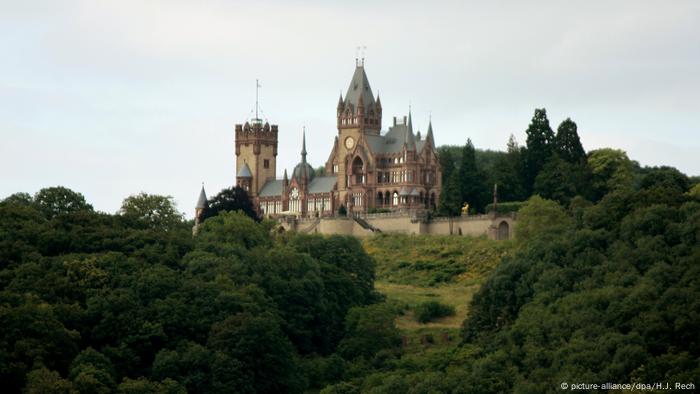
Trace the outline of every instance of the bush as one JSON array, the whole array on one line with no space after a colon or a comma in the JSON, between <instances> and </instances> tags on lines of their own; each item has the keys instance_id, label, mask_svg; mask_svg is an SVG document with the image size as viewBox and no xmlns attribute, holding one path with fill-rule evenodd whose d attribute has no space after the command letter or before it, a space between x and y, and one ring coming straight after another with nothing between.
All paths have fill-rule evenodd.
<instances>
[{"instance_id":1,"label":"bush","mask_svg":"<svg viewBox=\"0 0 700 394\"><path fill-rule=\"evenodd\" d=\"M418 304L414 309L415 315L416 320L421 323L427 323L443 317L455 315L455 309L453 306L442 304L436 301L429 301Z\"/></svg>"},{"instance_id":2,"label":"bush","mask_svg":"<svg viewBox=\"0 0 700 394\"><path fill-rule=\"evenodd\" d=\"M501 202L497 203L497 212L502 214L514 212L518 212L525 202L521 201L515 201L513 202ZM491 213L493 210L493 203L491 203L485 206L485 213Z\"/></svg>"}]
</instances>

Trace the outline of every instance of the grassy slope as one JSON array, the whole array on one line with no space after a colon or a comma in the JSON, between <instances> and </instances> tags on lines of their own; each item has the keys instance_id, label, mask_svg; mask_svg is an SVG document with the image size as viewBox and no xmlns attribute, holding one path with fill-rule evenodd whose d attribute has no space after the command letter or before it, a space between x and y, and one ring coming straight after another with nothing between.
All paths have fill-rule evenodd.
<instances>
[{"instance_id":1,"label":"grassy slope","mask_svg":"<svg viewBox=\"0 0 700 394\"><path fill-rule=\"evenodd\" d=\"M405 350L410 353L424 350L424 346L420 345L420 337L427 334L432 335L435 341L434 347L452 346L456 341L446 344L441 340L445 333L456 339L460 327L467 314L468 303L490 271L496 266L502 257L513 248L510 241L494 241L483 238L426 235L418 236L381 234L364 240L363 244L368 253L375 258L377 265L376 289L387 296L387 300L406 312L397 318L397 325L404 335L409 338L409 345ZM418 323L414 318L413 307L419 303L427 300L435 300L455 307L456 315L425 324Z\"/></svg>"}]
</instances>

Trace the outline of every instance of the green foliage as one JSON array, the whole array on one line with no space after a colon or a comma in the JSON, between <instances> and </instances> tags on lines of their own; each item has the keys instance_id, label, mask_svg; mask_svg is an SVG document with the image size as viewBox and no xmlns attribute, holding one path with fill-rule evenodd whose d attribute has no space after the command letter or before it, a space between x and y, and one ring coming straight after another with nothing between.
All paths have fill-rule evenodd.
<instances>
[{"instance_id":1,"label":"green foliage","mask_svg":"<svg viewBox=\"0 0 700 394\"><path fill-rule=\"evenodd\" d=\"M41 189L34 197L34 202L40 211L46 218L51 219L58 215L85 210L92 210L92 206L87 203L83 195L64 187L58 186Z\"/></svg>"},{"instance_id":2,"label":"green foliage","mask_svg":"<svg viewBox=\"0 0 700 394\"><path fill-rule=\"evenodd\" d=\"M594 195L594 201L598 201L604 196L614 191L627 190L631 190L634 183L634 163L629 159L624 151L607 148L590 151L588 154L588 163L592 176L592 187Z\"/></svg>"},{"instance_id":3,"label":"green foliage","mask_svg":"<svg viewBox=\"0 0 700 394\"><path fill-rule=\"evenodd\" d=\"M444 184L439 198L440 199L439 210L440 214L450 217L455 217L460 215L463 201L461 195L461 184L458 171L453 171L452 175L447 180Z\"/></svg>"},{"instance_id":4,"label":"green foliage","mask_svg":"<svg viewBox=\"0 0 700 394\"><path fill-rule=\"evenodd\" d=\"M700 197L700 183L698 184L696 184L689 190L688 195L694 198L699 199Z\"/></svg>"},{"instance_id":5,"label":"green foliage","mask_svg":"<svg viewBox=\"0 0 700 394\"><path fill-rule=\"evenodd\" d=\"M153 382L143 377L136 379L125 378L119 385L117 389L117 394L185 394L188 392L178 383L171 379L166 379L161 382Z\"/></svg>"},{"instance_id":6,"label":"green foliage","mask_svg":"<svg viewBox=\"0 0 700 394\"><path fill-rule=\"evenodd\" d=\"M580 195L585 196L590 194L589 189L589 174L586 166L579 163L573 164L562 159L557 156L553 156L544 166L536 177L533 189L534 193L548 199L555 200L566 206L574 196Z\"/></svg>"},{"instance_id":7,"label":"green foliage","mask_svg":"<svg viewBox=\"0 0 700 394\"><path fill-rule=\"evenodd\" d=\"M41 367L32 371L27 374L27 383L25 387L24 392L28 394L67 394L71 392L72 386L69 381L60 377L59 373L55 371L51 371L44 367Z\"/></svg>"},{"instance_id":8,"label":"green foliage","mask_svg":"<svg viewBox=\"0 0 700 394\"><path fill-rule=\"evenodd\" d=\"M535 180L538 174L542 169L553 153L554 134L551 128L547 117L546 110L543 108L535 110L532 120L526 131L527 136L526 147L523 158L524 160L524 180L526 191L531 192L534 186Z\"/></svg>"},{"instance_id":9,"label":"green foliage","mask_svg":"<svg viewBox=\"0 0 700 394\"><path fill-rule=\"evenodd\" d=\"M577 125L569 117L559 125L554 140L554 149L557 156L565 162L576 165L579 164L585 164L587 160L586 154L580 141L577 131Z\"/></svg>"},{"instance_id":10,"label":"green foliage","mask_svg":"<svg viewBox=\"0 0 700 394\"><path fill-rule=\"evenodd\" d=\"M142 192L140 194L127 197L123 202L119 213L125 217L134 220L140 221L149 228L156 229L161 229L166 231L175 227L183 221L183 215L177 211L175 202L171 196L150 195Z\"/></svg>"},{"instance_id":11,"label":"green foliage","mask_svg":"<svg viewBox=\"0 0 700 394\"><path fill-rule=\"evenodd\" d=\"M559 233L572 227L572 221L563 208L555 201L547 200L535 195L528 200L525 205L519 210L518 219L515 229L516 239L522 243L527 242L536 237L541 237L547 234L555 233Z\"/></svg>"},{"instance_id":12,"label":"green foliage","mask_svg":"<svg viewBox=\"0 0 700 394\"><path fill-rule=\"evenodd\" d=\"M392 283L428 286L454 282L458 277L466 279L481 280L497 265L501 257L511 249L511 243L480 238L430 235L423 235L381 234L363 240L365 250L378 262L377 271L377 278Z\"/></svg>"},{"instance_id":13,"label":"green foliage","mask_svg":"<svg viewBox=\"0 0 700 394\"><path fill-rule=\"evenodd\" d=\"M458 172L458 179L461 192L461 200L466 202L471 206L480 210L488 199L484 197L489 194L483 192L487 188L485 184L485 176L477 166L475 153L475 149L469 138L462 151L461 160Z\"/></svg>"},{"instance_id":14,"label":"green foliage","mask_svg":"<svg viewBox=\"0 0 700 394\"><path fill-rule=\"evenodd\" d=\"M385 304L376 304L363 307L357 307L350 309L345 319L346 334L338 347L338 351L345 359L353 359L358 357L371 358L383 349L399 351L401 342L399 332L394 323L395 314L392 308Z\"/></svg>"},{"instance_id":15,"label":"green foliage","mask_svg":"<svg viewBox=\"0 0 700 394\"><path fill-rule=\"evenodd\" d=\"M436 301L428 301L416 305L414 309L415 315L416 320L421 323L425 323L430 322L443 317L449 316L453 316L455 313L455 308L449 305L442 304Z\"/></svg>"},{"instance_id":16,"label":"green foliage","mask_svg":"<svg viewBox=\"0 0 700 394\"><path fill-rule=\"evenodd\" d=\"M498 202L497 207L497 212L500 214L505 214L513 212L517 212L527 203L522 201L509 201L505 202ZM493 206L494 205L490 204L486 206L485 213L491 213L493 210Z\"/></svg>"},{"instance_id":17,"label":"green foliage","mask_svg":"<svg viewBox=\"0 0 700 394\"><path fill-rule=\"evenodd\" d=\"M238 186L227 188L222 190L208 201L208 205L204 210L201 218L203 221L209 218L216 216L222 212L234 212L239 211L256 221L260 221L261 219L254 207L249 195L246 190Z\"/></svg>"},{"instance_id":18,"label":"green foliage","mask_svg":"<svg viewBox=\"0 0 700 394\"><path fill-rule=\"evenodd\" d=\"M498 156L490 173L487 172L488 181L488 185L498 184L498 199L504 201L518 201L527 198L523 180L523 149L519 147L512 133L507 144L507 153Z\"/></svg>"},{"instance_id":19,"label":"green foliage","mask_svg":"<svg viewBox=\"0 0 700 394\"><path fill-rule=\"evenodd\" d=\"M374 262L356 238L292 235L273 236L269 223L259 223L242 213L224 211L206 220L196 238L166 197L143 195L128 197L119 215L100 214L84 207L75 210L76 204L40 204L20 193L0 202L0 213L6 216L0 224L0 325L0 380L6 393L31 392L128 393L225 393L235 389L250 392L302 392L307 386L306 371L300 367L301 354L312 359L315 354L328 355L323 379L330 383L339 380L344 362L334 355L341 340L346 337L345 316L350 309L378 301L374 288ZM39 193L42 201L58 201L52 192ZM60 196L76 196L80 194L60 189ZM43 210L48 206L59 207L48 216ZM360 338L363 330L355 331L352 338Z\"/></svg>"}]
</instances>

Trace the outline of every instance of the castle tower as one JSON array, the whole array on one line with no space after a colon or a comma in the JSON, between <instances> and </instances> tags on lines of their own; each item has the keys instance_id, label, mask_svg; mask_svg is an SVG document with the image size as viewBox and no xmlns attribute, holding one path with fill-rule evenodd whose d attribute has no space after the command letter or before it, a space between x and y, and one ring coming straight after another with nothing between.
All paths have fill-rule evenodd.
<instances>
[{"instance_id":1,"label":"castle tower","mask_svg":"<svg viewBox=\"0 0 700 394\"><path fill-rule=\"evenodd\" d=\"M195 217L194 215L195 223L193 229L193 234L196 235L198 228L202 221L202 215L207 207L208 209L208 202L203 183L197 202L195 206Z\"/></svg>"},{"instance_id":2,"label":"castle tower","mask_svg":"<svg viewBox=\"0 0 700 394\"><path fill-rule=\"evenodd\" d=\"M331 163L332 168L337 168L336 174L340 203L347 199L347 191L350 186L350 176L354 175L350 169L351 163L342 162L355 152L356 148L362 141L365 135L379 136L381 128L382 108L378 95L375 101L364 67L364 59L356 60L356 66L344 99L341 94L337 107L338 142L336 146L336 156L337 163ZM369 163L363 163L365 171Z\"/></svg>"},{"instance_id":3,"label":"castle tower","mask_svg":"<svg viewBox=\"0 0 700 394\"><path fill-rule=\"evenodd\" d=\"M238 124L235 127L236 180L236 184L248 190L251 197L257 196L266 181L276 179L276 160L278 145L278 126L268 123L256 118L242 125Z\"/></svg>"}]
</instances>

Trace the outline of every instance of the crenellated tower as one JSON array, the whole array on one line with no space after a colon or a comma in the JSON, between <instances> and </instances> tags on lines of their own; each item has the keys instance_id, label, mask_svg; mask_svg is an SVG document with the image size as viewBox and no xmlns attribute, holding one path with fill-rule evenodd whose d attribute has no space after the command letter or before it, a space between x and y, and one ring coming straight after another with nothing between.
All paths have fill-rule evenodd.
<instances>
[{"instance_id":1,"label":"crenellated tower","mask_svg":"<svg viewBox=\"0 0 700 394\"><path fill-rule=\"evenodd\" d=\"M236 180L236 184L248 190L251 197L257 196L265 183L269 180L274 180L276 176L276 161L278 146L278 125L273 125L256 118L242 125L238 123L235 127Z\"/></svg>"}]
</instances>

